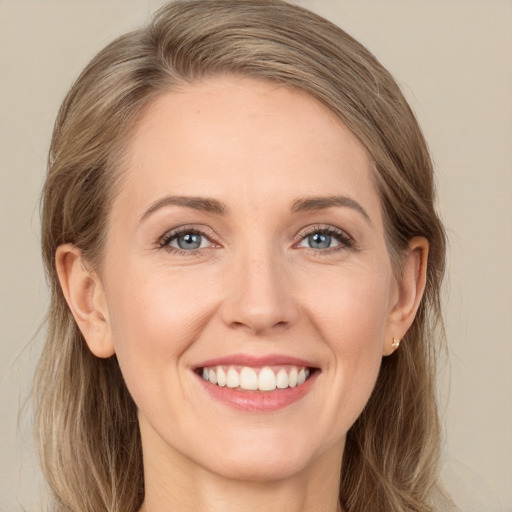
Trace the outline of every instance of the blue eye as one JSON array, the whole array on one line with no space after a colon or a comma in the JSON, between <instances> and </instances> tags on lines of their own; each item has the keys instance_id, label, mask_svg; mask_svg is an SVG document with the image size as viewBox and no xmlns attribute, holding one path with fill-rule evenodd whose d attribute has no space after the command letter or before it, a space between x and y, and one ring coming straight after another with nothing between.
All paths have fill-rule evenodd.
<instances>
[{"instance_id":1,"label":"blue eye","mask_svg":"<svg viewBox=\"0 0 512 512\"><path fill-rule=\"evenodd\" d=\"M298 246L315 250L325 250L334 249L353 248L354 243L351 237L344 232L334 227L318 227L303 234Z\"/></svg>"},{"instance_id":2,"label":"blue eye","mask_svg":"<svg viewBox=\"0 0 512 512\"><path fill-rule=\"evenodd\" d=\"M319 232L311 234L307 238L307 242L310 248L319 249L324 249L332 247L332 243L334 242L334 246L339 245L339 242L336 240L329 234Z\"/></svg>"},{"instance_id":3,"label":"blue eye","mask_svg":"<svg viewBox=\"0 0 512 512\"><path fill-rule=\"evenodd\" d=\"M202 233L192 230L171 233L164 238L161 243L161 247L186 251L192 251L212 246L210 240Z\"/></svg>"},{"instance_id":4,"label":"blue eye","mask_svg":"<svg viewBox=\"0 0 512 512\"><path fill-rule=\"evenodd\" d=\"M180 249L191 250L197 249L201 247L202 241L202 236L196 233L186 233L175 238L175 242Z\"/></svg>"}]
</instances>

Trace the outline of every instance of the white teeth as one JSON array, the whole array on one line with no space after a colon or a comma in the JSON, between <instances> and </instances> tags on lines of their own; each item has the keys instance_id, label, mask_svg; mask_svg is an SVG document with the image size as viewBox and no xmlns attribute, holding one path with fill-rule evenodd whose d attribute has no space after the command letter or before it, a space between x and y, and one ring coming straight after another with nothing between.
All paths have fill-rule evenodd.
<instances>
[{"instance_id":1,"label":"white teeth","mask_svg":"<svg viewBox=\"0 0 512 512\"><path fill-rule=\"evenodd\" d=\"M218 367L217 370L217 384L222 387L226 386L227 381L227 377L226 374L222 368L223 367Z\"/></svg>"},{"instance_id":2,"label":"white teeth","mask_svg":"<svg viewBox=\"0 0 512 512\"><path fill-rule=\"evenodd\" d=\"M248 390L258 390L258 377L254 369L247 367L243 367L240 373L240 388Z\"/></svg>"},{"instance_id":3,"label":"white teeth","mask_svg":"<svg viewBox=\"0 0 512 512\"><path fill-rule=\"evenodd\" d=\"M202 372L202 376L204 380L220 387L239 388L243 390L253 391L257 390L264 391L272 391L276 389L285 389L289 387L293 388L304 383L310 375L310 369L291 366L282 367L275 371L270 367L264 367L259 370L251 367L229 367L215 366L217 367L203 368Z\"/></svg>"},{"instance_id":4,"label":"white teeth","mask_svg":"<svg viewBox=\"0 0 512 512\"><path fill-rule=\"evenodd\" d=\"M260 372L258 378L258 389L265 391L275 390L276 386L276 376L272 369L265 366Z\"/></svg>"},{"instance_id":5,"label":"white teeth","mask_svg":"<svg viewBox=\"0 0 512 512\"><path fill-rule=\"evenodd\" d=\"M226 386L230 388L235 388L239 386L240 385L240 381L238 372L233 368L229 368L227 373Z\"/></svg>"},{"instance_id":6,"label":"white teeth","mask_svg":"<svg viewBox=\"0 0 512 512\"><path fill-rule=\"evenodd\" d=\"M277 388L282 389L284 389L288 387L289 383L288 375L285 369L281 368L277 374L276 380L276 384Z\"/></svg>"},{"instance_id":7,"label":"white teeth","mask_svg":"<svg viewBox=\"0 0 512 512\"><path fill-rule=\"evenodd\" d=\"M289 382L289 387L296 387L298 382L298 371L296 368L292 368L289 374L289 378L288 376Z\"/></svg>"},{"instance_id":8,"label":"white teeth","mask_svg":"<svg viewBox=\"0 0 512 512\"><path fill-rule=\"evenodd\" d=\"M209 371L209 381L213 384L217 384L217 372L215 371Z\"/></svg>"}]
</instances>

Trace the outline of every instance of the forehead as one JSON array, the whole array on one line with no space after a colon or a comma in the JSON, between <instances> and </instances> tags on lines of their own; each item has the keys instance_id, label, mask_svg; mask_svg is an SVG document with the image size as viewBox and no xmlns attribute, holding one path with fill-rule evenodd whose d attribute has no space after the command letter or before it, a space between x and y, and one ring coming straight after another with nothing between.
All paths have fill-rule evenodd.
<instances>
[{"instance_id":1,"label":"forehead","mask_svg":"<svg viewBox=\"0 0 512 512\"><path fill-rule=\"evenodd\" d=\"M379 210L378 197L372 179L372 165L363 146L338 118L317 100L299 91L261 80L228 76L210 78L162 95L153 102L142 117L135 129L129 145L122 194L130 196L131 205L146 202L161 194L223 196L218 199L260 202L268 196L269 190L279 190L283 201L311 195L347 194Z\"/></svg>"}]
</instances>

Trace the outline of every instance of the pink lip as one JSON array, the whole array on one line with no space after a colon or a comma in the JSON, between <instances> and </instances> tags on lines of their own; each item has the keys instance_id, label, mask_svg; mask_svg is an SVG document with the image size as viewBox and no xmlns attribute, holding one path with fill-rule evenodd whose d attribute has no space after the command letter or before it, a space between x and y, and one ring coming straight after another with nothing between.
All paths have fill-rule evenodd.
<instances>
[{"instance_id":1,"label":"pink lip","mask_svg":"<svg viewBox=\"0 0 512 512\"><path fill-rule=\"evenodd\" d=\"M293 388L279 389L264 392L258 391L240 391L226 387L220 387L202 379L199 375L197 376L206 391L214 398L234 408L247 412L262 413L276 411L294 403L301 399L310 391L316 380L319 373L315 372L303 384Z\"/></svg>"},{"instance_id":2,"label":"pink lip","mask_svg":"<svg viewBox=\"0 0 512 512\"><path fill-rule=\"evenodd\" d=\"M280 354L276 354L264 356L256 356L245 354L233 354L208 360L195 365L195 369L199 368L217 366L223 365L242 366L257 367L270 366L291 365L301 367L306 367L313 368L317 366L313 362L298 358Z\"/></svg>"},{"instance_id":3,"label":"pink lip","mask_svg":"<svg viewBox=\"0 0 512 512\"><path fill-rule=\"evenodd\" d=\"M195 373L204 390L209 393L211 397L236 409L247 412L262 413L276 411L292 404L303 398L313 387L320 372L314 371L308 379L302 384L293 388L279 389L272 391L242 391L226 387L221 387L204 380L200 374ZM195 371L200 368L225 365L258 367L269 366L292 365L300 367L314 368L316 366L309 361L284 355L254 356L242 354L234 354L205 361L195 367Z\"/></svg>"}]
</instances>

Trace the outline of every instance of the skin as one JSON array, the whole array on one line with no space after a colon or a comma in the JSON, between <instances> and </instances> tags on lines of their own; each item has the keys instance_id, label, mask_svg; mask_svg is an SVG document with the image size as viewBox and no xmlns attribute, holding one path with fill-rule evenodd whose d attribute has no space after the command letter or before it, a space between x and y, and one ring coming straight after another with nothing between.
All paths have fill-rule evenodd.
<instances>
[{"instance_id":1,"label":"skin","mask_svg":"<svg viewBox=\"0 0 512 512\"><path fill-rule=\"evenodd\" d=\"M64 294L92 352L101 358L117 354L126 383L138 407L143 449L146 495L141 512L192 510L211 511L336 511L339 478L346 433L361 412L373 389L382 357L392 353L393 337L401 338L411 324L424 289L428 244L422 237L411 240L400 281L395 277L386 247L380 200L371 178L372 165L361 143L317 101L299 92L262 81L218 76L158 97L142 118L132 138L120 190L112 204L105 256L101 269L92 269L73 245L63 245L57 250L56 263ZM199 362L236 353L255 355L284 354L312 361L319 370L309 392L296 402L274 412L244 412L211 398L193 370ZM173 229L181 226L205 233L198 251L179 251L161 243ZM224 214L161 201L168 196L211 198L223 204ZM298 211L292 206L305 198L348 197L344 204ZM308 236L328 228L340 232L326 249L314 249Z\"/></svg>"}]
</instances>

